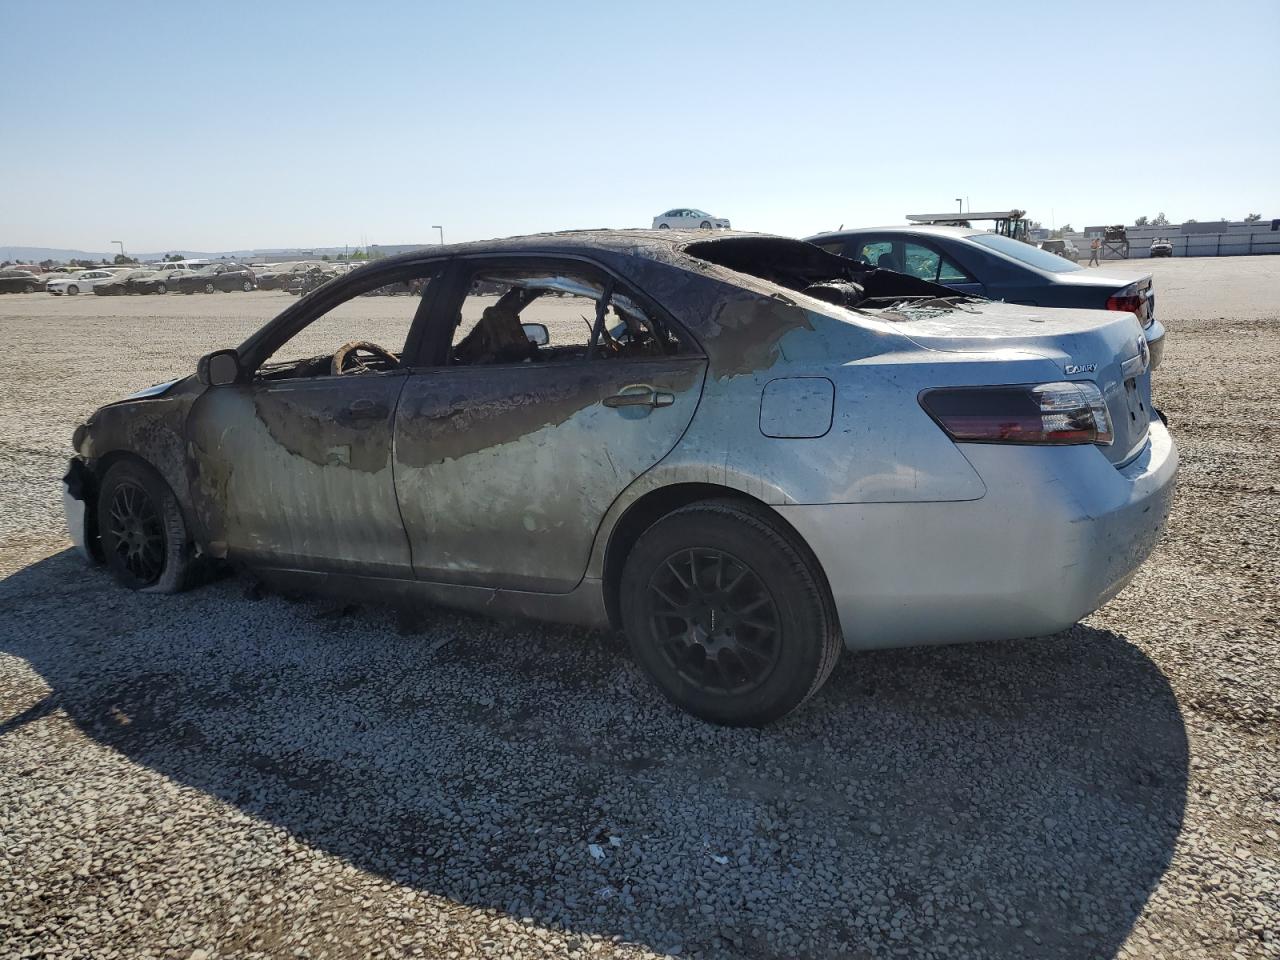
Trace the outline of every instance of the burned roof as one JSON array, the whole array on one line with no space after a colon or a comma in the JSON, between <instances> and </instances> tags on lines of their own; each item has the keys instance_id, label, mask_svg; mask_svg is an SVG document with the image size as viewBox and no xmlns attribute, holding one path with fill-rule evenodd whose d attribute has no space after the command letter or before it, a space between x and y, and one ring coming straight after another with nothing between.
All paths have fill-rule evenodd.
<instances>
[{"instance_id":1,"label":"burned roof","mask_svg":"<svg viewBox=\"0 0 1280 960\"><path fill-rule=\"evenodd\" d=\"M551 232L443 245L429 246L375 261L380 264L418 261L426 258L445 257L482 253L528 253L532 252L563 253L594 251L647 255L660 259L679 252L694 243L712 243L738 238L760 238L798 244L802 241L765 234L743 231L720 231L710 234L705 230L606 229L602 228Z\"/></svg>"}]
</instances>

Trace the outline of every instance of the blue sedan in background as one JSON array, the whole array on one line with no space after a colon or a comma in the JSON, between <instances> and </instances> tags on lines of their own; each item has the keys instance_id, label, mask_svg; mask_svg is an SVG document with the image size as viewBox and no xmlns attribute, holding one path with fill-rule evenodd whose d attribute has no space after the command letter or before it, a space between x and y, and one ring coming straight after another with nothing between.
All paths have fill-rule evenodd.
<instances>
[{"instance_id":1,"label":"blue sedan in background","mask_svg":"<svg viewBox=\"0 0 1280 960\"><path fill-rule=\"evenodd\" d=\"M1132 312L1140 319L1148 341L1153 369L1162 357L1165 329L1155 318L1152 277L1109 273L1104 269L1083 269L1076 263L1007 236L973 228L946 226L910 226L870 228L825 233L806 238L824 250L874 266L936 282L959 291L1010 303L1036 306L1105 309Z\"/></svg>"}]
</instances>

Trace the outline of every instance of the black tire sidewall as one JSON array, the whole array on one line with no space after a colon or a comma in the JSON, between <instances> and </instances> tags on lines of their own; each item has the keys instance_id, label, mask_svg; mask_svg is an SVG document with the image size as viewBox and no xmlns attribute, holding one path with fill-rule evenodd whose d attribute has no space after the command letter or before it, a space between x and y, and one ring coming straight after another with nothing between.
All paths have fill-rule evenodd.
<instances>
[{"instance_id":1,"label":"black tire sidewall","mask_svg":"<svg viewBox=\"0 0 1280 960\"><path fill-rule=\"evenodd\" d=\"M99 488L97 511L100 538L107 567L120 584L132 590L149 593L176 593L186 588L192 564L192 544L176 498L167 484L153 469L139 462L128 460L116 463L107 472ZM165 558L160 576L151 584L140 584L124 566L111 547L109 529L110 503L115 490L124 483L133 483L145 491L160 514L165 533Z\"/></svg>"},{"instance_id":2,"label":"black tire sidewall","mask_svg":"<svg viewBox=\"0 0 1280 960\"><path fill-rule=\"evenodd\" d=\"M637 541L624 566L620 594L621 617L634 656L666 696L679 707L709 722L727 725L763 725L781 718L803 703L824 678L824 651L831 629L819 583L806 558L784 534L755 514L722 504L683 508L654 523ZM692 546L722 550L750 567L773 597L781 626L781 656L767 679L756 689L740 695L720 695L704 692L678 675L654 642L647 616L647 590L650 577L671 554Z\"/></svg>"}]
</instances>

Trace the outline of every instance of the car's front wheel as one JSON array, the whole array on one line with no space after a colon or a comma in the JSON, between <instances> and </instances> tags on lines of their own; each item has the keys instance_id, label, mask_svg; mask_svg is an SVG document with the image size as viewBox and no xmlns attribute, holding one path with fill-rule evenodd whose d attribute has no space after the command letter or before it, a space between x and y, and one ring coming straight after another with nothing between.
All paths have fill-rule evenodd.
<instances>
[{"instance_id":1,"label":"car's front wheel","mask_svg":"<svg viewBox=\"0 0 1280 960\"><path fill-rule=\"evenodd\" d=\"M244 280L241 285L241 289L245 292L251 292L253 289L253 283L248 280Z\"/></svg>"},{"instance_id":2,"label":"car's front wheel","mask_svg":"<svg viewBox=\"0 0 1280 960\"><path fill-rule=\"evenodd\" d=\"M100 487L97 508L99 536L108 567L119 583L133 590L158 593L177 593L189 586L194 564L193 545L176 499L168 485L153 469L134 461L120 461L108 470Z\"/></svg>"},{"instance_id":3,"label":"car's front wheel","mask_svg":"<svg viewBox=\"0 0 1280 960\"><path fill-rule=\"evenodd\" d=\"M711 223L705 220L700 223L700 229L711 229Z\"/></svg>"},{"instance_id":4,"label":"car's front wheel","mask_svg":"<svg viewBox=\"0 0 1280 960\"><path fill-rule=\"evenodd\" d=\"M760 726L777 720L798 708L824 684L839 656L841 639L833 606L823 576L808 551L762 509L745 502L715 500L696 503L672 512L649 528L638 540L624 564L620 594L622 620L634 655L670 701L691 713L716 724Z\"/></svg>"},{"instance_id":5,"label":"car's front wheel","mask_svg":"<svg viewBox=\"0 0 1280 960\"><path fill-rule=\"evenodd\" d=\"M66 290L68 295L78 295L79 291L79 287L73 284L68 286Z\"/></svg>"}]
</instances>

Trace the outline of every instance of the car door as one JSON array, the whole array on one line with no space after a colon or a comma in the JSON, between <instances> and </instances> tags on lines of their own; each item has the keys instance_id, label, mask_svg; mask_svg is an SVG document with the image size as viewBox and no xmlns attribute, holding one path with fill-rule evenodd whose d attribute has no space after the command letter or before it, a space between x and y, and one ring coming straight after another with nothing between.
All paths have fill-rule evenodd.
<instances>
[{"instance_id":1,"label":"car door","mask_svg":"<svg viewBox=\"0 0 1280 960\"><path fill-rule=\"evenodd\" d=\"M363 298L358 294L387 281L377 272L317 297L304 299L288 310L247 348L240 382L208 388L193 404L187 423L190 486L197 522L215 553L254 565L412 578L410 552L396 498L392 458L392 430L401 393L410 376L408 366L372 366L365 372L334 375L326 354L356 340L378 343L401 357L410 349L421 297ZM412 275L430 282L438 269L433 264Z\"/></svg>"},{"instance_id":2,"label":"car door","mask_svg":"<svg viewBox=\"0 0 1280 960\"><path fill-rule=\"evenodd\" d=\"M224 265L218 269L218 275L215 280L215 284L218 289L224 292L228 292L239 288L240 276L238 269L230 266Z\"/></svg>"},{"instance_id":3,"label":"car door","mask_svg":"<svg viewBox=\"0 0 1280 960\"><path fill-rule=\"evenodd\" d=\"M706 362L698 349L655 305L618 283L598 266L577 260L466 260L459 261L451 291L435 302L429 328L437 362L408 378L395 423L395 476L400 508L412 548L415 575L424 580L553 593L568 592L582 580L597 530L609 506L628 485L667 454L686 430L700 397ZM491 316L508 316L501 308L513 290L529 293L546 278L560 278L565 292L548 291L519 310L520 321L545 324L550 337L532 359L462 361L459 356ZM594 327L610 328L610 312L660 332L663 352L625 354L590 345Z\"/></svg>"}]
</instances>

